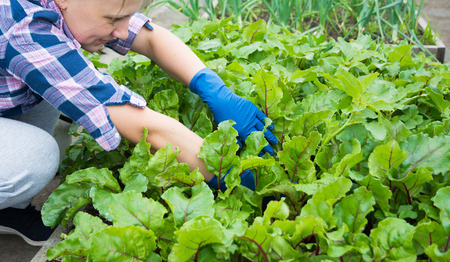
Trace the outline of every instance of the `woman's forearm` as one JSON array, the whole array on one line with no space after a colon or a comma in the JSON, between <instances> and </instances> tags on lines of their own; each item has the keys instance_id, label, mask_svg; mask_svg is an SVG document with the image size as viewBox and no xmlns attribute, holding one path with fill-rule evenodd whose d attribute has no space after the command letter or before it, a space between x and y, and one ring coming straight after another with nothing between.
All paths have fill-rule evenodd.
<instances>
[{"instance_id":1,"label":"woman's forearm","mask_svg":"<svg viewBox=\"0 0 450 262\"><path fill-rule=\"evenodd\" d=\"M120 106L108 106L107 109L110 115L111 120L122 136L135 143L138 143L144 134L144 126L148 131L147 142L149 142L153 148L159 149L165 147L168 141L172 146L180 148L180 153L177 158L178 161L189 165L192 171L197 167L204 176L206 181L209 181L214 175L206 171L204 160L197 157L203 142L203 139L176 120L147 108L142 109L134 107L130 105L122 105Z\"/></svg>"}]
</instances>

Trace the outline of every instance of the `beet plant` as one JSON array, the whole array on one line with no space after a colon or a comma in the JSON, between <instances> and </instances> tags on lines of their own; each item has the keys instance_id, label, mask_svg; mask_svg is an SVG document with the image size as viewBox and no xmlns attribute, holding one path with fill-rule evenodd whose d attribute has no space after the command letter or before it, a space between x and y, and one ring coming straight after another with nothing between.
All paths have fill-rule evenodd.
<instances>
[{"instance_id":1,"label":"beet plant","mask_svg":"<svg viewBox=\"0 0 450 262\"><path fill-rule=\"evenodd\" d=\"M413 55L411 45L404 44L395 46L375 42L367 36L348 42L341 39L326 41L326 36L298 35L260 21L241 27L229 19L214 22L198 21L189 26L178 26L172 31L186 42L209 67L216 71L235 93L252 101L271 119L266 125L274 124L278 145L274 146L275 156L257 154L267 143L262 132L252 132L242 149L237 146L232 121L214 122L207 107L185 87L171 79L148 59L133 53L123 60L115 60L107 67L91 57L96 66L105 68L119 83L127 85L147 99L149 107L175 118L205 139L199 156L204 160L209 170L219 175L229 173L225 178L227 188L224 192L211 190L203 181L202 174L175 160L179 150L169 145L154 152L144 138L135 146L125 141L119 149L121 157L111 157L91 144L92 140L84 132L76 133L80 139L67 150L63 166L76 165L78 170L71 170L62 183L49 198L42 209L44 221L48 226L67 225L72 220L74 226L61 242L47 252L48 259L61 257L63 261L356 261L450 261L450 189L448 180L450 161L450 103L449 98L450 72L448 64L438 64L423 54ZM255 176L256 191L252 191L240 185L240 173L251 169ZM102 161L111 158L116 160L113 166Z\"/></svg>"}]
</instances>

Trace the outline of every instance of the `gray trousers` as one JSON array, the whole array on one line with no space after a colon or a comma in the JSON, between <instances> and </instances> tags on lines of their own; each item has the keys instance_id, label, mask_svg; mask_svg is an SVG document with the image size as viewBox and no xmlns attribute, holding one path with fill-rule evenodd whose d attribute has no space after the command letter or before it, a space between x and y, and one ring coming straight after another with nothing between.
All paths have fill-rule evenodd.
<instances>
[{"instance_id":1,"label":"gray trousers","mask_svg":"<svg viewBox=\"0 0 450 262\"><path fill-rule=\"evenodd\" d=\"M21 115L12 118L0 117L0 210L8 207L23 208L27 207L35 196L51 182L57 171L59 164L59 150L58 145L52 135L56 123L60 114L60 112L44 101L29 111Z\"/></svg>"}]
</instances>

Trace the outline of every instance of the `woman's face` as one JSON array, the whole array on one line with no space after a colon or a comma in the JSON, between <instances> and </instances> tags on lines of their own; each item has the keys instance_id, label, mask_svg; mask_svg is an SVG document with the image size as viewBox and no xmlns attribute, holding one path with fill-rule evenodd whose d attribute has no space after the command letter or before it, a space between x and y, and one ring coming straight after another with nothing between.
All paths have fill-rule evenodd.
<instances>
[{"instance_id":1,"label":"woman's face","mask_svg":"<svg viewBox=\"0 0 450 262\"><path fill-rule=\"evenodd\" d=\"M75 38L81 45L83 49L92 52L98 51L105 43L115 38L126 39L128 35L129 18L141 7L142 0L56 0L68 27Z\"/></svg>"}]
</instances>

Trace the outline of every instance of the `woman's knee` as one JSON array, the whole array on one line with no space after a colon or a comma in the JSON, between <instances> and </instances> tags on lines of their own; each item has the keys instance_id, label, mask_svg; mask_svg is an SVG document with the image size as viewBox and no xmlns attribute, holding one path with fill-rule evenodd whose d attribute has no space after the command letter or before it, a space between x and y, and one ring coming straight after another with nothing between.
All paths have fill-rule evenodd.
<instances>
[{"instance_id":1,"label":"woman's knee","mask_svg":"<svg viewBox=\"0 0 450 262\"><path fill-rule=\"evenodd\" d=\"M40 152L36 152L35 157L33 157L36 164L36 173L45 176L49 176L50 181L56 173L58 169L60 161L60 154L58 145L55 139L51 135L44 131L37 142L37 148L35 149Z\"/></svg>"},{"instance_id":2,"label":"woman's knee","mask_svg":"<svg viewBox=\"0 0 450 262\"><path fill-rule=\"evenodd\" d=\"M59 167L59 148L54 138L42 129L29 125L21 123L12 123L3 121L7 126L0 127L0 132L4 136L0 136L0 202L4 202L5 205L9 202L13 203L30 198L37 194L49 184L54 177Z\"/></svg>"}]
</instances>

